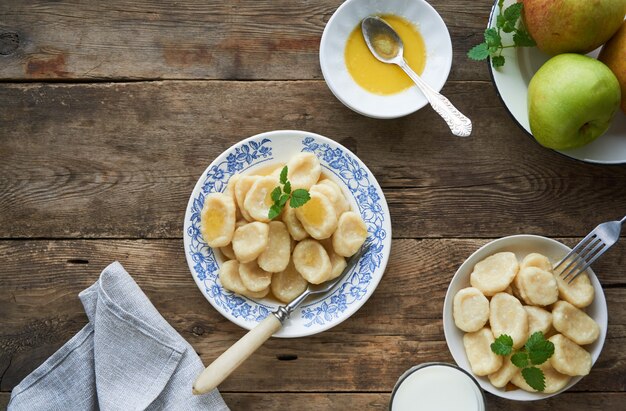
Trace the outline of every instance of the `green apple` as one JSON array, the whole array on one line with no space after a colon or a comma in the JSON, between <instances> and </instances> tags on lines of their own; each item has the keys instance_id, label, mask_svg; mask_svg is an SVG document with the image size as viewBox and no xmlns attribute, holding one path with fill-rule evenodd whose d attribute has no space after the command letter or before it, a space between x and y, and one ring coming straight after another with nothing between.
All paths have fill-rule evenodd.
<instances>
[{"instance_id":1,"label":"green apple","mask_svg":"<svg viewBox=\"0 0 626 411\"><path fill-rule=\"evenodd\" d=\"M524 4L523 11L523 21L529 33L536 42L539 49L551 55L570 52L581 53L588 53L605 43L620 28L626 12L626 0L517 0Z\"/></svg>"},{"instance_id":2,"label":"green apple","mask_svg":"<svg viewBox=\"0 0 626 411\"><path fill-rule=\"evenodd\" d=\"M620 104L621 94L619 82L610 69L603 63L590 57L577 54L568 53L555 56L546 62L533 76L528 87L528 103L530 127L533 135L540 144L546 147L556 149L567 149L579 147L589 143L607 131L612 119Z\"/></svg>"},{"instance_id":3,"label":"green apple","mask_svg":"<svg viewBox=\"0 0 626 411\"><path fill-rule=\"evenodd\" d=\"M622 96L621 107L622 111L626 114L626 22L624 22L621 27L616 33L603 47L598 58L610 68L616 76L620 84Z\"/></svg>"}]
</instances>

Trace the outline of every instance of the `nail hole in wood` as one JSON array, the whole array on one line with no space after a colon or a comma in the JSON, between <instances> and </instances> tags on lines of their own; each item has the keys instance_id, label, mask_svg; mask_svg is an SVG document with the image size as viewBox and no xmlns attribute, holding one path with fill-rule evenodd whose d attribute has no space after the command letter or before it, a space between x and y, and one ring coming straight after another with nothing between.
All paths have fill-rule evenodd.
<instances>
[{"instance_id":1,"label":"nail hole in wood","mask_svg":"<svg viewBox=\"0 0 626 411\"><path fill-rule=\"evenodd\" d=\"M69 264L89 264L89 261L85 259L68 259L67 262Z\"/></svg>"},{"instance_id":2,"label":"nail hole in wood","mask_svg":"<svg viewBox=\"0 0 626 411\"><path fill-rule=\"evenodd\" d=\"M13 32L2 32L0 35L0 55L8 55L14 52L19 46L19 37L17 33Z\"/></svg>"},{"instance_id":3,"label":"nail hole in wood","mask_svg":"<svg viewBox=\"0 0 626 411\"><path fill-rule=\"evenodd\" d=\"M299 359L297 355L287 354L280 354L276 356L277 359L281 361L291 361Z\"/></svg>"}]
</instances>

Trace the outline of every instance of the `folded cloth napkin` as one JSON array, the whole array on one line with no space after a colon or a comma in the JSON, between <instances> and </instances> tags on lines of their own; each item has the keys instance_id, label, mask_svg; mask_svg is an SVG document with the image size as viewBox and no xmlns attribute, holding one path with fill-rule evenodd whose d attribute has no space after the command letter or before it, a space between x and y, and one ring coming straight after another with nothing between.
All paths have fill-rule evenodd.
<instances>
[{"instance_id":1,"label":"folded cloth napkin","mask_svg":"<svg viewBox=\"0 0 626 411\"><path fill-rule=\"evenodd\" d=\"M44 363L13 389L8 410L179 410L229 410L217 390L204 395L194 396L191 389L194 380L204 368L200 359L193 349L163 318L119 262L115 262L105 268L97 282L79 294L89 320L88 324Z\"/></svg>"}]
</instances>

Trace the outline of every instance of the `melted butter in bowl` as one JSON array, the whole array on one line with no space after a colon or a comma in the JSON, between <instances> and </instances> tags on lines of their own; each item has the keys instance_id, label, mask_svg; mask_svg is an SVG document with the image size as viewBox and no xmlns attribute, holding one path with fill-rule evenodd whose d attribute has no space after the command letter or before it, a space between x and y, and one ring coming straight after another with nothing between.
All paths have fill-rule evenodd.
<instances>
[{"instance_id":1,"label":"melted butter in bowl","mask_svg":"<svg viewBox=\"0 0 626 411\"><path fill-rule=\"evenodd\" d=\"M320 45L320 67L327 85L336 98L348 107L356 112L369 117L387 119L401 117L412 113L427 105L428 100L402 71L399 67L378 61L370 52L361 33L361 21L368 16L379 16L392 26L403 40L405 57L412 69L420 75L424 81L437 91L441 90L449 74L452 62L452 46L450 37L444 21L433 7L425 0L346 0L330 18L324 30ZM384 48L386 40L382 39L381 44Z\"/></svg>"},{"instance_id":2,"label":"melted butter in bowl","mask_svg":"<svg viewBox=\"0 0 626 411\"><path fill-rule=\"evenodd\" d=\"M366 44L359 24L352 31L346 43L345 52L345 60L348 71L356 83L367 91L381 95L386 95L398 93L412 86L413 82L401 69L395 65L381 62L372 55ZM409 21L399 16L388 14L379 16L384 20L397 32L404 44L404 58L412 69L418 74L422 75L426 62L426 49L424 41L418 29ZM378 35L374 40L375 46L382 54L396 55L397 45L391 39L384 35Z\"/></svg>"}]
</instances>

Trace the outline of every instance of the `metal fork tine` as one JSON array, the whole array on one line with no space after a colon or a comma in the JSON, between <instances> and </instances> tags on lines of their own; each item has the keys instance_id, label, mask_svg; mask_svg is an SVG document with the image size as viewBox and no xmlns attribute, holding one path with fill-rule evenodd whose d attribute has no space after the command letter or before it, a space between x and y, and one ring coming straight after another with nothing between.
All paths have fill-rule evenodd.
<instances>
[{"instance_id":1,"label":"metal fork tine","mask_svg":"<svg viewBox=\"0 0 626 411\"><path fill-rule=\"evenodd\" d=\"M555 270L571 257L572 255L577 254L578 254L579 249L589 240L596 235L593 231L584 238L555 266L554 269Z\"/></svg>"},{"instance_id":2,"label":"metal fork tine","mask_svg":"<svg viewBox=\"0 0 626 411\"><path fill-rule=\"evenodd\" d=\"M561 271L561 275L563 275L569 271L570 267L575 263L581 264L579 260L583 260L582 263L584 263L584 256L586 255L586 251L592 246L600 242L601 244L601 238L595 237L585 245L583 249L577 252L574 251L578 246L573 249L571 254L575 252L575 256L569 264ZM584 239L579 245L579 246L583 244ZM567 276L563 277L566 278Z\"/></svg>"},{"instance_id":3,"label":"metal fork tine","mask_svg":"<svg viewBox=\"0 0 626 411\"><path fill-rule=\"evenodd\" d=\"M586 264L569 280L568 284L571 284L576 278L578 276L587 270L595 260L601 256L608 248L609 247L603 247L603 248L599 250L595 256Z\"/></svg>"},{"instance_id":4,"label":"metal fork tine","mask_svg":"<svg viewBox=\"0 0 626 411\"><path fill-rule=\"evenodd\" d=\"M575 267L572 268L563 278L564 280L572 274L577 272L580 266L586 263L587 259L594 257L595 253L600 249L605 246L605 243L600 240L592 244L596 244L593 249L585 253L581 253L579 256L579 260ZM589 247L585 247L586 250ZM560 274L562 275L564 273L564 272Z\"/></svg>"}]
</instances>

